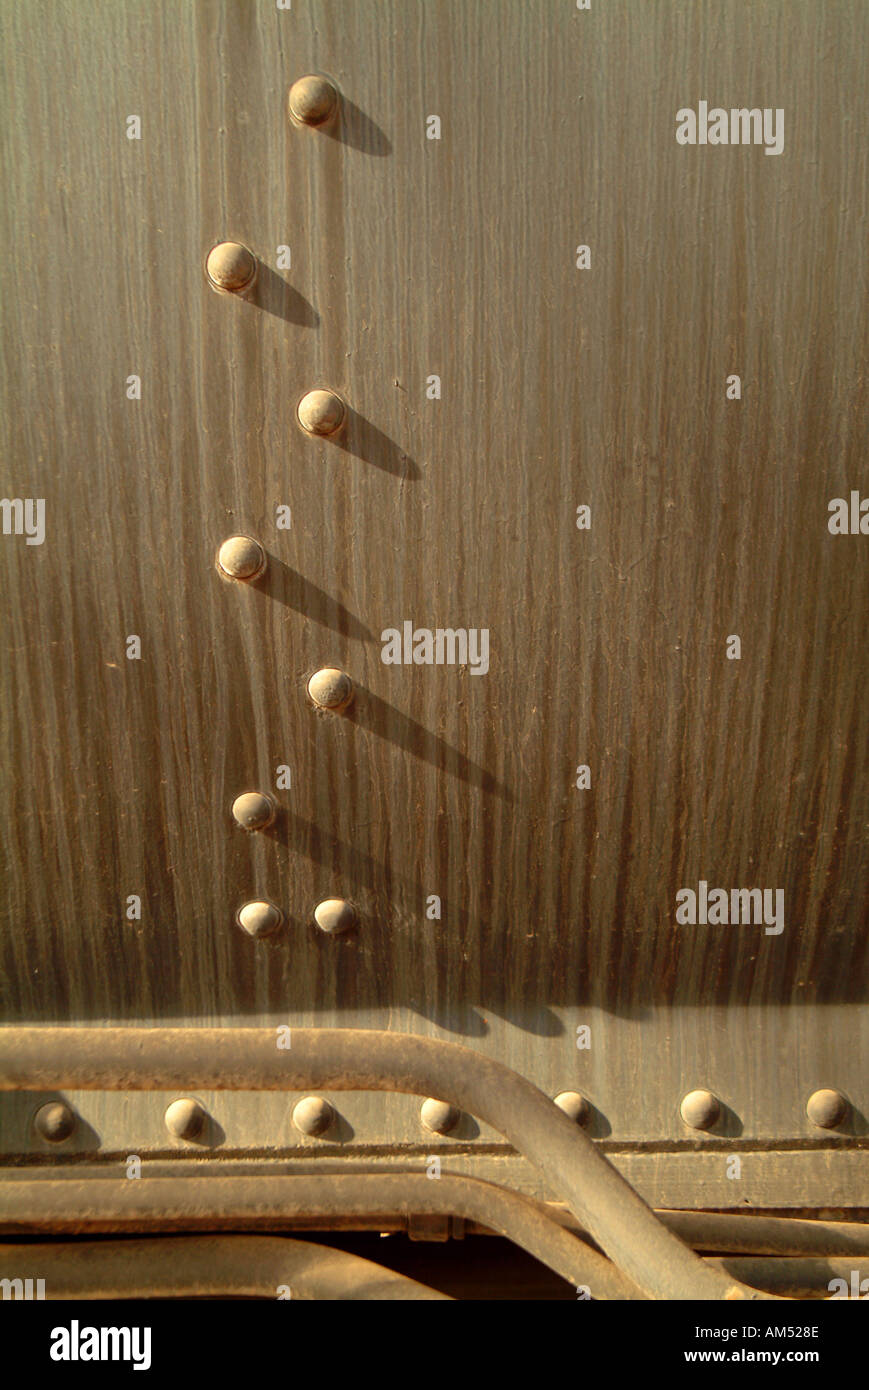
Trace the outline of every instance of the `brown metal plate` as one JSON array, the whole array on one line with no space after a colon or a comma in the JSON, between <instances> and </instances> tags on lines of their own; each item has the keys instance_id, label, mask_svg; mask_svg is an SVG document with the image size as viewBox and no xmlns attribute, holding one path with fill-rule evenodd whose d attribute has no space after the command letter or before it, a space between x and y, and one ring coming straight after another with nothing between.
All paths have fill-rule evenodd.
<instances>
[{"instance_id":1,"label":"brown metal plate","mask_svg":"<svg viewBox=\"0 0 869 1390\"><path fill-rule=\"evenodd\" d=\"M869 872L868 537L829 534L829 500L869 489L866 461L867 6L857 2L596 3L587 13L565 0L308 0L284 12L266 1L99 0L34 9L3 1L8 74L3 136L3 496L46 499L44 544L2 534L3 1004L5 1022L266 1023L403 1028L470 1042L555 1092L581 1089L595 1105L593 1134L620 1145L865 1146ZM703 96L720 105L783 108L784 148L679 146L675 113ZM699 883L784 890L785 927L678 925L676 892ZM383 664L381 634L408 621L416 627L488 630L490 667ZM166 1149L158 1099L87 1096L81 1114L103 1151ZM426 1143L415 1101L347 1095L347 1147ZM222 1128L233 1151L294 1144L283 1098L222 1096ZM316 131L289 122L286 92L305 73L327 73L342 94L338 124ZM203 268L212 245L238 239L261 263L249 300L211 292ZM321 385L344 396L350 416L339 440L308 438L295 421L300 396ZM240 532L268 551L267 575L250 586L220 579L217 546ZM313 709L306 679L329 664L352 675L356 699L342 715ZM702 1085L726 1108L712 1141L690 1134L678 1116L681 1095ZM271 829L248 836L229 815L235 795L266 790L280 807ZM808 1122L805 1101L818 1086L838 1086L853 1109L833 1136ZM277 903L287 922L267 941L247 938L233 918L252 897ZM313 907L324 897L348 898L360 913L357 931L333 938L313 926ZM8 1148L34 1151L25 1099L3 1097ZM800 1205L790 1177L766 1195ZM731 373L742 377L742 400L725 399ZM129 895L142 897L141 920L126 920ZM576 1048L577 1026L591 1025L591 1049ZM729 635L741 636L741 660L726 659Z\"/></svg>"}]
</instances>

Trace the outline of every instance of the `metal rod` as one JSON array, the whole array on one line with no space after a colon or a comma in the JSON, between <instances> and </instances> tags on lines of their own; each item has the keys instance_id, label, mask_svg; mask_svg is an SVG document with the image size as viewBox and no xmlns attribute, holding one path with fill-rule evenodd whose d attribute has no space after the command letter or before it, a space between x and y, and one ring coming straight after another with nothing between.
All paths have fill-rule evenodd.
<instances>
[{"instance_id":1,"label":"metal rod","mask_svg":"<svg viewBox=\"0 0 869 1390\"><path fill-rule=\"evenodd\" d=\"M734 1213L719 1213L656 1209L656 1214L663 1224L697 1251L755 1255L798 1256L869 1256L869 1224ZM546 1203L545 1208L552 1218L581 1237L588 1235L565 1206L559 1203Z\"/></svg>"},{"instance_id":2,"label":"metal rod","mask_svg":"<svg viewBox=\"0 0 869 1390\"><path fill-rule=\"evenodd\" d=\"M673 1211L659 1211L658 1216L667 1227L694 1248L712 1252L792 1256L809 1255L826 1256L869 1255L869 1224L734 1214Z\"/></svg>"},{"instance_id":3,"label":"metal rod","mask_svg":"<svg viewBox=\"0 0 869 1390\"><path fill-rule=\"evenodd\" d=\"M139 1240L0 1245L0 1277L19 1279L44 1279L46 1299L156 1298L197 1296L279 1298L279 1289L292 1299L357 1301L378 1300L449 1300L449 1296L363 1258L316 1243L272 1236L214 1236L159 1237Z\"/></svg>"},{"instance_id":4,"label":"metal rod","mask_svg":"<svg viewBox=\"0 0 869 1390\"><path fill-rule=\"evenodd\" d=\"M787 1298L813 1297L829 1299L835 1296L869 1299L869 1264L849 1258L826 1259L811 1257L765 1257L728 1256L709 1260L709 1264L757 1288Z\"/></svg>"},{"instance_id":5,"label":"metal rod","mask_svg":"<svg viewBox=\"0 0 869 1390\"><path fill-rule=\"evenodd\" d=\"M0 1183L0 1231L7 1236L45 1230L72 1234L164 1229L215 1229L238 1222L267 1225L347 1221L364 1218L376 1229L384 1229L398 1212L406 1217L432 1214L460 1216L509 1239L577 1287L586 1287L595 1300L639 1300L645 1296L612 1263L550 1217L544 1204L483 1180L446 1174L431 1180L423 1172L388 1174L310 1175L276 1175L249 1177L163 1177L134 1180L109 1178L17 1179Z\"/></svg>"},{"instance_id":6,"label":"metal rod","mask_svg":"<svg viewBox=\"0 0 869 1390\"><path fill-rule=\"evenodd\" d=\"M278 1029L7 1028L0 1030L0 1090L67 1089L391 1090L445 1099L492 1125L535 1165L613 1262L652 1298L717 1300L763 1297L708 1266L667 1229L575 1123L531 1083L502 1064L463 1046L413 1035L349 1029L292 1029L290 1048L281 1048Z\"/></svg>"}]
</instances>

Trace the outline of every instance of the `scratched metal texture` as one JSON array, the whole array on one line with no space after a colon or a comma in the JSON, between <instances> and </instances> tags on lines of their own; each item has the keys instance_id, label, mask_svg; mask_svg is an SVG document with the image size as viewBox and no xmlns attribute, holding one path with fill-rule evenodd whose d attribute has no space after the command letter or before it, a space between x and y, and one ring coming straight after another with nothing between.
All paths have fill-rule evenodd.
<instances>
[{"instance_id":1,"label":"scratched metal texture","mask_svg":"<svg viewBox=\"0 0 869 1390\"><path fill-rule=\"evenodd\" d=\"M2 243L3 496L46 498L45 544L1 535L4 1022L292 1023L406 1028L466 1042L509 1063L549 1092L580 1088L595 1105L592 1133L613 1143L692 1146L677 1109L685 1090L709 1085L726 1107L714 1144L818 1147L820 1165L866 1141L869 704L866 700L869 538L828 534L828 500L869 488L867 461L867 6L859 0L725 0L715 5L555 0L314 0L99 0L26 6L3 0ZM674 113L698 103L784 108L784 150L679 147ZM674 895L699 883L785 889L785 928L677 926ZM382 664L380 632L402 624L489 629L490 671ZM73 1151L169 1148L154 1099L89 1096ZM425 1145L413 1101L342 1096L344 1148ZM297 1145L282 1097L221 1097L219 1145L239 1151ZM204 282L203 257L222 238L245 241L262 261L253 303L214 294ZM328 73L342 92L340 125L329 133L293 128L286 116L287 87L305 72ZM298 397L324 383L345 395L352 417L341 443L310 441L294 423ZM213 564L219 541L239 530L258 537L269 552L268 576L252 588L220 581ZM358 689L349 714L323 717L306 701L305 679L324 663L345 667ZM855 1107L841 1134L824 1136L807 1122L804 1100L816 1086L840 1086ZM273 830L250 837L232 827L232 797L254 787L272 791L281 809ZM288 923L274 941L255 943L233 924L238 905L260 895L281 905ZM351 898L362 917L355 936L329 940L311 924L314 904L331 894ZM38 1098L3 1098L7 1151L42 1151L28 1128ZM771 1165L766 1202L797 1202L800 1182ZM127 895L142 895L142 921L125 920ZM728 374L742 376L743 400L724 399ZM127 635L142 637L142 660L125 659ZM292 767L292 790L275 790L278 765ZM442 897L442 920L426 920L427 895ZM724 658L728 635L741 636L742 660ZM425 139L428 115L441 116L442 139ZM292 529L275 528L279 504L292 507ZM576 269L577 245L591 246L591 270ZM142 400L125 398L129 375L141 376ZM576 529L578 505L592 507L591 530ZM591 767L590 790L574 787L577 765ZM497 1139L468 1122L467 1145ZM130 114L142 119L141 141L124 136ZM582 1023L592 1025L590 1051L574 1046ZM442 377L442 399L426 399L429 375Z\"/></svg>"}]
</instances>

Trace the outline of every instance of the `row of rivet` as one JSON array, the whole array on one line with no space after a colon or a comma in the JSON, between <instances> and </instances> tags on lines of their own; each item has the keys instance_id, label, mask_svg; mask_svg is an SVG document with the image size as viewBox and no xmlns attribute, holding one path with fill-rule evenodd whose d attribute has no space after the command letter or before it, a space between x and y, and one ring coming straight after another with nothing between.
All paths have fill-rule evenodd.
<instances>
[{"instance_id":1,"label":"row of rivet","mask_svg":"<svg viewBox=\"0 0 869 1390\"><path fill-rule=\"evenodd\" d=\"M266 900L251 900L238 909L236 916L237 923L247 934L256 939L271 936L283 925L284 915L278 906ZM358 924L358 915L352 903L341 898L328 898L318 903L313 911L313 920L316 926L327 935L339 935L347 932Z\"/></svg>"},{"instance_id":2,"label":"row of rivet","mask_svg":"<svg viewBox=\"0 0 869 1390\"><path fill-rule=\"evenodd\" d=\"M228 578L249 583L262 576L267 568L267 556L260 543L248 536L232 536L221 545L217 558L217 569ZM314 673L307 683L308 696L317 708L334 713L342 712L351 704L354 693L353 682L347 673L335 667L325 667ZM235 798L231 808L232 816L239 827L250 833L260 832L272 825L277 814L276 802L267 792L251 791L242 793ZM238 924L251 936L257 938L271 935L282 925L283 915L275 905L263 900L254 900L242 905L237 914ZM342 899L326 899L314 909L314 921L327 934L341 934L356 924L357 916L351 904Z\"/></svg>"},{"instance_id":3,"label":"row of rivet","mask_svg":"<svg viewBox=\"0 0 869 1390\"><path fill-rule=\"evenodd\" d=\"M237 826L251 833L262 831L271 826L277 815L277 804L269 794L261 792L246 792L235 798L230 809ZM252 937L261 938L271 935L279 929L284 919L281 909L267 900L257 899L244 903L236 915L237 924ZM358 917L354 906L345 899L329 898L318 903L313 912L314 923L326 934L335 935L343 933L357 925Z\"/></svg>"},{"instance_id":4,"label":"row of rivet","mask_svg":"<svg viewBox=\"0 0 869 1390\"><path fill-rule=\"evenodd\" d=\"M206 259L206 274L210 285L219 293L242 295L252 288L256 280L258 267L256 258L246 245L234 242L223 242L214 247ZM323 128L329 125L338 110L339 98L337 89L327 78L317 75L308 75L295 82L289 92L288 103L289 114L294 124L311 128Z\"/></svg>"},{"instance_id":5,"label":"row of rivet","mask_svg":"<svg viewBox=\"0 0 869 1390\"><path fill-rule=\"evenodd\" d=\"M205 273L209 285L218 293L244 298L255 286L259 267L256 255L244 243L230 241L216 244L206 256ZM327 125L337 112L339 99L336 87L322 76L311 75L298 80L289 91L288 108L293 123L317 128ZM311 437L337 436L347 421L348 409L339 394L325 387L308 390L298 403L296 413L299 427ZM266 573L268 559L266 551L254 537L237 534L221 543L215 564L222 577L242 583L254 583ZM331 666L317 671L307 683L307 692L315 707L338 713L349 706L354 694L351 678L344 672ZM235 798L231 812L237 824L249 833L265 830L272 824L278 811L274 801L267 793L245 792ZM284 919L280 908L266 900L253 900L244 904L235 915L238 925L254 938L267 937L279 929ZM357 913L350 902L334 898L319 902L313 913L315 924L326 934L344 933L357 924ZM293 1117L302 1132L314 1134L321 1131L298 1123L297 1112L310 1102L299 1102Z\"/></svg>"},{"instance_id":6,"label":"row of rivet","mask_svg":"<svg viewBox=\"0 0 869 1390\"><path fill-rule=\"evenodd\" d=\"M184 1098L172 1102L165 1111L164 1120L168 1132L177 1138L193 1141L201 1135L208 1116L203 1106L194 1099ZM814 1092L807 1101L806 1110L809 1119L819 1128L833 1129L839 1126L850 1112L850 1103L839 1090L824 1088ZM317 1137L325 1134L336 1118L334 1108L323 1097L309 1096L296 1103L292 1113L293 1124L304 1136ZM59 1144L70 1137L75 1129L76 1115L64 1102L51 1102L41 1107L35 1116L34 1127L42 1139ZM720 1116L720 1103L710 1091L697 1090L687 1094L681 1102L680 1113L685 1124L694 1129L709 1130ZM420 1119L424 1128L432 1133L447 1135L457 1128L462 1112L449 1103L428 1097L420 1108ZM567 1116L581 1126L587 1125L593 1110L587 1099L577 1091L565 1091L555 1097L554 1102Z\"/></svg>"},{"instance_id":7,"label":"row of rivet","mask_svg":"<svg viewBox=\"0 0 869 1390\"><path fill-rule=\"evenodd\" d=\"M201 1103L191 1098L183 1098L170 1103L164 1114L164 1122L169 1133L178 1139L194 1140L202 1134L208 1115ZM303 1134L314 1137L324 1134L336 1119L334 1108L323 1097L309 1096L296 1103L292 1113L293 1124ZM46 1141L58 1143L70 1137L75 1127L76 1117L72 1109L63 1102L51 1102L39 1108L34 1120L36 1131ZM461 1117L461 1111L452 1105L429 1097L420 1106L420 1120L424 1128L432 1133L447 1135L455 1129ZM555 1097L555 1104L579 1124L585 1124L591 1113L587 1100L577 1092L567 1091Z\"/></svg>"},{"instance_id":8,"label":"row of rivet","mask_svg":"<svg viewBox=\"0 0 869 1390\"><path fill-rule=\"evenodd\" d=\"M850 1103L840 1091L830 1088L823 1088L811 1093L806 1105L807 1116L818 1128L835 1129L848 1117L851 1109ZM692 1129L704 1131L711 1130L719 1120L722 1110L721 1102L710 1090L698 1089L687 1094L681 1102L680 1112L683 1122Z\"/></svg>"},{"instance_id":9,"label":"row of rivet","mask_svg":"<svg viewBox=\"0 0 869 1390\"><path fill-rule=\"evenodd\" d=\"M164 1122L167 1130L173 1137L193 1141L202 1134L208 1119L207 1112L200 1102L188 1097L171 1102L164 1113ZM292 1111L292 1123L301 1134L314 1137L324 1134L337 1118L333 1107L323 1097L309 1096L297 1102ZM62 1102L52 1102L42 1106L36 1113L33 1124L40 1137L49 1142L60 1143L69 1138L75 1130L76 1116L72 1108ZM424 1128L431 1132L445 1135L454 1130L462 1114L457 1108L430 1097L420 1106L420 1119ZM577 1093L565 1093L556 1100L557 1104Z\"/></svg>"}]
</instances>

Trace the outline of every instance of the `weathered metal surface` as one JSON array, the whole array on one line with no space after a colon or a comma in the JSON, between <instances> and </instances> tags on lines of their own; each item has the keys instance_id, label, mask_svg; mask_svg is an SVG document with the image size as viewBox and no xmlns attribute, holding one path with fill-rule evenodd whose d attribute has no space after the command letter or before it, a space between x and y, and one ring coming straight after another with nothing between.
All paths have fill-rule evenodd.
<instances>
[{"instance_id":1,"label":"weathered metal surface","mask_svg":"<svg viewBox=\"0 0 869 1390\"><path fill-rule=\"evenodd\" d=\"M402 1028L461 1040L523 1073L551 1095L576 1089L592 1102L591 1136L618 1144L804 1144L818 1154L802 1188L767 1180L767 1205L798 1205L866 1143L867 968L867 538L828 533L828 500L867 487L866 317L868 8L858 0L602 3L583 13L567 0L305 0L289 10L230 0L60 0L39 11L3 0L7 108L0 130L8 193L3 205L3 496L46 499L45 543L1 535L4 1021L271 1023ZM784 109L785 149L679 147L674 114L704 93L714 102ZM783 888L785 930L676 925L675 893L698 882ZM490 632L489 671L382 663L380 634L404 623ZM296 1142L278 1098L233 1096L221 1122L234 1149ZM382 1145L421 1142L417 1106L347 1095L354 1135ZM341 107L328 129L300 128L287 117L289 86L312 73L334 81ZM204 258L223 239L239 240L260 260L246 297L211 291ZM343 433L321 441L299 429L300 398L324 386L347 401ZM230 583L214 567L219 545L235 533L259 541L269 558L261 579ZM134 1102L92 1095L86 1143L120 1148ZM330 665L351 676L355 700L341 714L313 709L307 680ZM251 837L232 824L233 798L256 786L279 803L275 825ZM701 1087L718 1097L722 1115L708 1137L683 1126L680 1098ZM852 1109L835 1134L812 1125L805 1102L821 1088L842 1090ZM754 1177L725 1181L723 1147L699 1155L720 1204L743 1204ZM314 906L333 897L355 905L359 928L335 937L314 926ZM261 899L287 918L266 940L240 930L237 910ZM4 1099L14 1151L43 1152L17 1099ZM160 1101L135 1143L165 1149ZM666 1188L665 1157L636 1155ZM727 374L742 376L743 400L725 400ZM742 660L726 660L725 640L741 635ZM850 1205L868 1200L852 1165Z\"/></svg>"},{"instance_id":2,"label":"weathered metal surface","mask_svg":"<svg viewBox=\"0 0 869 1390\"><path fill-rule=\"evenodd\" d=\"M382 1145L362 1146L298 1145L269 1158L249 1151L221 1151L211 1176L245 1176L266 1180L277 1174L293 1175L425 1172L436 1155L445 1173L476 1178L549 1202L554 1197L542 1178L527 1161L502 1149L459 1146L447 1150L434 1143L423 1149L395 1145L384 1153ZM855 1204L855 1194L864 1191L865 1156L859 1152L759 1152L751 1155L740 1187L742 1210L855 1222L869 1222L869 1206ZM650 1205L660 1200L663 1208L715 1212L734 1205L733 1186L720 1153L660 1152L616 1153L607 1152L610 1161ZM47 1163L45 1152L31 1155L24 1165L0 1170L3 1183L29 1178L81 1177L91 1181L111 1179L121 1172L126 1179L130 1157L140 1157L144 1174L152 1178L202 1175L202 1149L181 1151L183 1146L138 1154L132 1145L115 1147L99 1157L93 1153L54 1157Z\"/></svg>"},{"instance_id":3,"label":"weathered metal surface","mask_svg":"<svg viewBox=\"0 0 869 1390\"><path fill-rule=\"evenodd\" d=\"M109 1029L79 1027L74 1029L14 1028L0 1029L0 1090L28 1091L52 1085L114 1091L209 1087L225 1090L291 1090L301 1085L346 1090L384 1090L425 1095L435 1092L488 1123L538 1169L553 1192L563 1199L613 1263L649 1296L656 1298L740 1299L750 1293L710 1273L684 1244L672 1236L575 1122L522 1076L462 1045L382 1031L339 1029ZM194 1100L174 1102L185 1117L175 1134L197 1138L204 1117ZM186 1133L190 1117L197 1119L196 1135Z\"/></svg>"},{"instance_id":4,"label":"weathered metal surface","mask_svg":"<svg viewBox=\"0 0 869 1390\"><path fill-rule=\"evenodd\" d=\"M144 1229L261 1228L279 1223L309 1229L358 1226L379 1230L421 1228L423 1218L459 1216L509 1238L575 1285L587 1285L598 1299L643 1299L639 1290L605 1258L565 1226L542 1204L487 1183L445 1175L433 1183L422 1172L384 1175L348 1175L307 1178L249 1179L188 1179L149 1179L146 1183L81 1181L17 1183L0 1188L0 1228L7 1234L49 1229L76 1234Z\"/></svg>"},{"instance_id":5,"label":"weathered metal surface","mask_svg":"<svg viewBox=\"0 0 869 1390\"><path fill-rule=\"evenodd\" d=\"M361 1228L382 1231L419 1230L423 1219L451 1215L460 1232L501 1232L576 1282L585 1282L577 1264L585 1255L573 1243L555 1240L550 1229L553 1223L586 1238L587 1234L561 1205L536 1201L500 1185L443 1171L437 1183L421 1172L406 1168L400 1171L265 1173L226 1177L224 1168L219 1174L149 1176L145 1184L80 1170L64 1175L5 1173L0 1188L0 1234L21 1235L54 1230L68 1234L181 1229L300 1229ZM689 1211L659 1211L662 1223L697 1250L781 1255L869 1255L869 1226L859 1223ZM610 1266L611 1289L618 1277Z\"/></svg>"},{"instance_id":6,"label":"weathered metal surface","mask_svg":"<svg viewBox=\"0 0 869 1390\"><path fill-rule=\"evenodd\" d=\"M785 1298L804 1298L827 1299L834 1297L863 1297L867 1296L842 1291L869 1287L869 1263L857 1262L853 1259L836 1259L729 1257L709 1261L710 1265L755 1287Z\"/></svg>"},{"instance_id":7,"label":"weathered metal surface","mask_svg":"<svg viewBox=\"0 0 869 1390\"><path fill-rule=\"evenodd\" d=\"M448 1296L382 1266L339 1249L281 1237L230 1235L53 1244L0 1246L0 1267L14 1269L16 1280L36 1280L45 1268L52 1272L44 1295L51 1299L78 1299L180 1297L254 1297L333 1301L442 1300Z\"/></svg>"}]
</instances>

